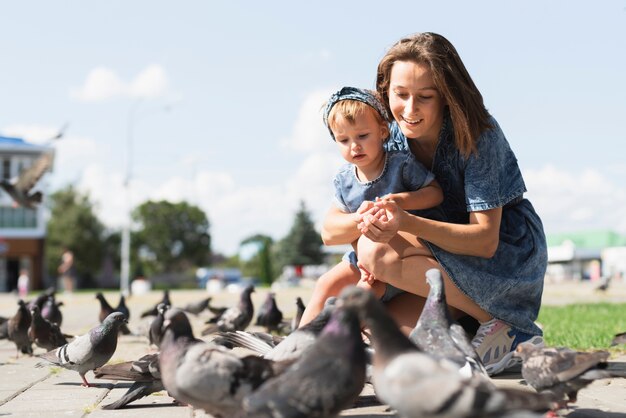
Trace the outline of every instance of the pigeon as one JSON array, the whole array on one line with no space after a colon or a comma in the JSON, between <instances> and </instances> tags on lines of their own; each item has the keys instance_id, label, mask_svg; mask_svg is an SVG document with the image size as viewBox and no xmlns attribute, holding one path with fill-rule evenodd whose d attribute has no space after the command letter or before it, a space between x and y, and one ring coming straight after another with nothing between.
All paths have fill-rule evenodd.
<instances>
[{"instance_id":1,"label":"pigeon","mask_svg":"<svg viewBox=\"0 0 626 418\"><path fill-rule=\"evenodd\" d=\"M7 321L0 323L0 340L4 339L8 339L8 319Z\"/></svg>"},{"instance_id":2,"label":"pigeon","mask_svg":"<svg viewBox=\"0 0 626 418\"><path fill-rule=\"evenodd\" d=\"M296 300L296 314L292 320L291 326L292 332L296 330L299 326L302 316L306 308L301 297L297 297Z\"/></svg>"},{"instance_id":3,"label":"pigeon","mask_svg":"<svg viewBox=\"0 0 626 418\"><path fill-rule=\"evenodd\" d=\"M155 353L145 355L138 360L109 365L105 365L94 370L94 374L96 378L120 381L130 381L134 382L125 394L118 400L110 404L102 406L102 409L109 410L120 409L132 402L156 392L164 390L159 367L159 353Z\"/></svg>"},{"instance_id":4,"label":"pigeon","mask_svg":"<svg viewBox=\"0 0 626 418\"><path fill-rule=\"evenodd\" d=\"M63 317L62 313L59 307L64 305L62 301L56 303L55 296L50 296L43 305L41 309L41 313L42 317L56 324L60 327L62 323Z\"/></svg>"},{"instance_id":5,"label":"pigeon","mask_svg":"<svg viewBox=\"0 0 626 418\"><path fill-rule=\"evenodd\" d=\"M611 346L614 346L622 344L626 344L626 332L622 333L620 333L615 335L611 343Z\"/></svg>"},{"instance_id":6,"label":"pigeon","mask_svg":"<svg viewBox=\"0 0 626 418\"><path fill-rule=\"evenodd\" d=\"M101 323L112 313L119 312L110 305L104 296L101 292L97 292L95 297L99 300L100 306L99 319ZM125 335L131 334L131 333L126 324L128 322L122 323L119 328L119 332L123 333ZM120 304L123 304L123 294L120 299ZM121 313L125 315L123 311Z\"/></svg>"},{"instance_id":7,"label":"pigeon","mask_svg":"<svg viewBox=\"0 0 626 418\"><path fill-rule=\"evenodd\" d=\"M169 309L169 305L163 303L159 303L157 307L157 315L151 323L149 329L149 342L155 346L160 347L160 345L163 333L164 313Z\"/></svg>"},{"instance_id":8,"label":"pigeon","mask_svg":"<svg viewBox=\"0 0 626 418\"><path fill-rule=\"evenodd\" d=\"M336 297L329 297L326 301L322 310L314 319L302 327L296 330L286 337L277 337L266 333L264 338L262 333L248 333L244 331L237 331L233 333L226 333L220 334L236 346L243 347L255 352L270 360L279 361L287 361L294 360L300 357L302 353L312 345L327 324L336 305Z\"/></svg>"},{"instance_id":9,"label":"pigeon","mask_svg":"<svg viewBox=\"0 0 626 418\"><path fill-rule=\"evenodd\" d=\"M196 339L188 319L183 311L173 307L165 313L164 334L161 344L160 359L160 368L163 385L170 395L179 401L203 410L217 418L233 417L235 413L240 410L243 397L253 391L268 379L274 376L277 371L274 363L254 355L241 357L221 346Z\"/></svg>"},{"instance_id":10,"label":"pigeon","mask_svg":"<svg viewBox=\"0 0 626 418\"><path fill-rule=\"evenodd\" d=\"M514 354L522 359L522 376L529 385L539 392L545 392L553 394L558 400L566 405L570 402L576 402L578 391L597 379L620 377L626 377L626 371L611 370L607 369L608 364L609 352L605 351L585 352L579 352L566 347L537 347L529 343L521 343Z\"/></svg>"},{"instance_id":11,"label":"pigeon","mask_svg":"<svg viewBox=\"0 0 626 418\"><path fill-rule=\"evenodd\" d=\"M350 285L340 293L340 305L346 307L355 307L358 311L361 319L371 333L370 340L374 348L373 361L373 383L376 394L381 400L397 411L399 416L406 418L452 418L498 416L508 411L525 410L546 410L554 405L552 397L523 390L494 388L492 384L485 383L485 379L465 376L460 372L457 364L441 356L436 356L423 352L404 335L383 305L372 292Z\"/></svg>"},{"instance_id":12,"label":"pigeon","mask_svg":"<svg viewBox=\"0 0 626 418\"><path fill-rule=\"evenodd\" d=\"M148 316L157 316L158 312L158 305L161 303L166 304L164 305L172 306L170 299L169 292L168 288L163 291L163 296L161 301L156 304L151 308L143 312L139 317L144 318Z\"/></svg>"},{"instance_id":13,"label":"pigeon","mask_svg":"<svg viewBox=\"0 0 626 418\"><path fill-rule=\"evenodd\" d=\"M254 292L254 285L249 285L241 292L239 303L235 306L228 308L220 317L215 324L211 324L201 332L203 336L220 331L224 332L228 331L245 330L252 320L254 313L254 307L251 298L251 293Z\"/></svg>"},{"instance_id":14,"label":"pigeon","mask_svg":"<svg viewBox=\"0 0 626 418\"><path fill-rule=\"evenodd\" d=\"M11 197L16 205L27 208L33 208L42 201L42 192L31 193L32 189L41 178L47 170L51 168L54 157L53 152L46 152L36 159L31 167L21 172L20 175L12 179L0 179L0 187L6 191Z\"/></svg>"},{"instance_id":15,"label":"pigeon","mask_svg":"<svg viewBox=\"0 0 626 418\"><path fill-rule=\"evenodd\" d=\"M78 372L83 382L82 386L88 387L92 386L86 380L85 375L89 370L93 370L107 363L116 350L118 338L119 328L127 322L125 315L119 312L114 312L108 315L101 324L93 328L86 334L76 337L73 341L58 348L41 355L39 357L61 367ZM42 367L41 362L38 367Z\"/></svg>"},{"instance_id":16,"label":"pigeon","mask_svg":"<svg viewBox=\"0 0 626 418\"><path fill-rule=\"evenodd\" d=\"M283 318L283 313L278 309L275 298L275 293L269 292L264 303L261 307L257 316L256 325L265 327L268 333L278 330Z\"/></svg>"},{"instance_id":17,"label":"pigeon","mask_svg":"<svg viewBox=\"0 0 626 418\"><path fill-rule=\"evenodd\" d=\"M126 316L127 320L130 320L130 312L127 306L126 307L125 298L123 294L120 297L118 305L115 310L116 312L120 312L124 314Z\"/></svg>"},{"instance_id":18,"label":"pigeon","mask_svg":"<svg viewBox=\"0 0 626 418\"><path fill-rule=\"evenodd\" d=\"M307 350L288 368L281 374L268 380L255 391L243 399L243 412L238 416L251 418L308 417L334 417L344 409L351 407L358 398L365 384L366 356L364 343L362 339L358 313L353 308L337 308L313 345Z\"/></svg>"},{"instance_id":19,"label":"pigeon","mask_svg":"<svg viewBox=\"0 0 626 418\"><path fill-rule=\"evenodd\" d=\"M19 307L15 315L7 321L7 333L8 339L14 342L18 352L18 357L20 353L32 355L33 353L32 344L27 333L31 323L31 315L24 301L20 299L18 302Z\"/></svg>"},{"instance_id":20,"label":"pigeon","mask_svg":"<svg viewBox=\"0 0 626 418\"><path fill-rule=\"evenodd\" d=\"M416 325L410 334L409 339L424 352L448 358L458 364L461 370L469 376L473 374L489 377L489 376L463 328L451 318L446 302L445 291L440 270L436 269L431 269L426 272L426 280L431 287L426 301Z\"/></svg>"},{"instance_id":21,"label":"pigeon","mask_svg":"<svg viewBox=\"0 0 626 418\"><path fill-rule=\"evenodd\" d=\"M206 310L211 300L211 297L207 297L197 302L190 303L183 307L182 308L183 311L196 315L198 315L205 310Z\"/></svg>"},{"instance_id":22,"label":"pigeon","mask_svg":"<svg viewBox=\"0 0 626 418\"><path fill-rule=\"evenodd\" d=\"M33 343L47 351L53 350L68 343L68 342L57 324L52 323L46 319L42 317L39 308L35 305L30 309L32 320L28 332L28 336Z\"/></svg>"}]
</instances>

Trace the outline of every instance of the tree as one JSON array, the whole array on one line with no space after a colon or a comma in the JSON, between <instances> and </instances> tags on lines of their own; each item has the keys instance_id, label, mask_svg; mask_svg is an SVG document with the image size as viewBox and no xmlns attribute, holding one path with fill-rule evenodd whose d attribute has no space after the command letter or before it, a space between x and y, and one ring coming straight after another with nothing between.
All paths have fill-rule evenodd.
<instances>
[{"instance_id":1,"label":"tree","mask_svg":"<svg viewBox=\"0 0 626 418\"><path fill-rule=\"evenodd\" d=\"M293 265L298 266L319 264L323 262L322 241L320 235L314 228L314 224L303 200L301 201L299 209L295 216L293 224L287 236L280 241L278 256L281 268L286 265Z\"/></svg>"},{"instance_id":2,"label":"tree","mask_svg":"<svg viewBox=\"0 0 626 418\"><path fill-rule=\"evenodd\" d=\"M209 265L211 258L211 238L209 232L209 222L205 213L199 208L185 202L173 203L166 201L147 201L133 211L133 220L139 224L139 230L133 235L133 239L138 246L140 259L145 272L149 274L165 272L184 272L192 266Z\"/></svg>"},{"instance_id":3,"label":"tree","mask_svg":"<svg viewBox=\"0 0 626 418\"><path fill-rule=\"evenodd\" d=\"M243 274L258 277L262 283L269 285L273 282L275 275L274 277L273 265L271 257L271 252L273 241L271 237L259 234L257 234L246 239L241 242L240 247L246 245L254 244L257 248L257 251L251 259L242 264Z\"/></svg>"},{"instance_id":4,"label":"tree","mask_svg":"<svg viewBox=\"0 0 626 418\"><path fill-rule=\"evenodd\" d=\"M49 277L58 277L57 268L60 262L64 246L72 251L74 255L74 264L79 280L79 285L86 285L93 286L95 277L102 265L104 250L104 227L93 211L93 206L89 199L88 195L79 193L71 185L57 191L51 195L51 217L47 226L47 237L45 246L46 262Z\"/></svg>"}]
</instances>

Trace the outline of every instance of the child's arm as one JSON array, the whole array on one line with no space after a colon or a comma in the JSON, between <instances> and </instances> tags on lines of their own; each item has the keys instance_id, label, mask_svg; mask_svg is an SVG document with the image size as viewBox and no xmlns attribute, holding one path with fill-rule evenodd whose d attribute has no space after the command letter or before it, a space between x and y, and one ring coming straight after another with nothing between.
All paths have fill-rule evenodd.
<instances>
[{"instance_id":1,"label":"child's arm","mask_svg":"<svg viewBox=\"0 0 626 418\"><path fill-rule=\"evenodd\" d=\"M443 193L437 181L433 180L428 185L417 190L413 191L387 194L384 198L393 199L403 210L418 210L431 208L440 204L443 200Z\"/></svg>"}]
</instances>

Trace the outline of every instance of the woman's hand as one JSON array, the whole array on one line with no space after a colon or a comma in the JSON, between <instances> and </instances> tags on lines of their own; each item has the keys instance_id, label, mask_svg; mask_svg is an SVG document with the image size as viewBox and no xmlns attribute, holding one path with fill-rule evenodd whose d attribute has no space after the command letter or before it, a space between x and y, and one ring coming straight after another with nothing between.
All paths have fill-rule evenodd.
<instances>
[{"instance_id":1,"label":"woman's hand","mask_svg":"<svg viewBox=\"0 0 626 418\"><path fill-rule=\"evenodd\" d=\"M358 226L362 234L374 242L387 243L398 233L400 225L401 217L406 213L399 208L395 201L387 198L378 198L374 205L374 209L378 209L375 213L369 212L363 216L363 221Z\"/></svg>"}]
</instances>

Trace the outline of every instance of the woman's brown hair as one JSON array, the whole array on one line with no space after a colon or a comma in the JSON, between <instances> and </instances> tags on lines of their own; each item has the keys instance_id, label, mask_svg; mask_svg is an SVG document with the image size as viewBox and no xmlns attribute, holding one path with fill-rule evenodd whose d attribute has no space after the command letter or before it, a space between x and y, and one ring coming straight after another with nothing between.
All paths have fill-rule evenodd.
<instances>
[{"instance_id":1,"label":"woman's brown hair","mask_svg":"<svg viewBox=\"0 0 626 418\"><path fill-rule=\"evenodd\" d=\"M454 46L444 37L434 33L427 32L416 34L401 40L391 47L378 65L376 87L390 115L389 92L391 70L395 61L406 61L429 66L435 86L448 106L454 129L456 146L465 157L469 156L476 148L476 141L484 130L491 128L490 117L488 112L484 105L482 96L472 80Z\"/></svg>"}]
</instances>

